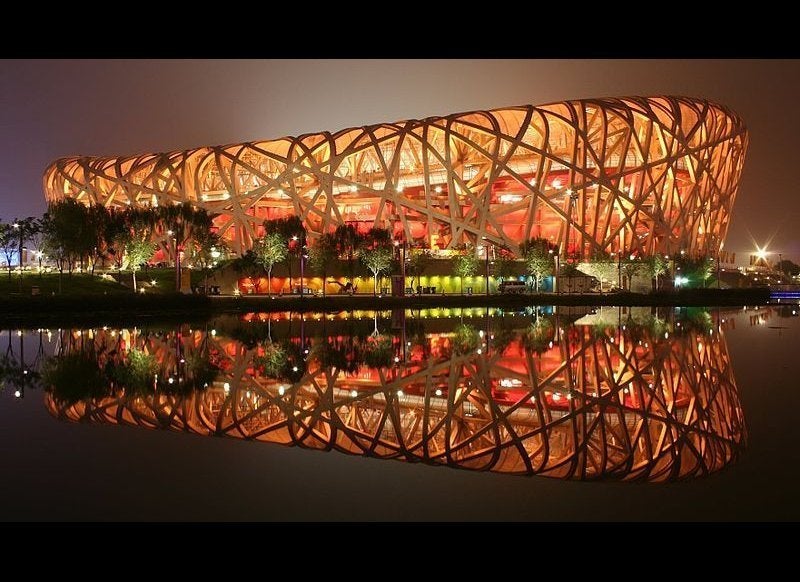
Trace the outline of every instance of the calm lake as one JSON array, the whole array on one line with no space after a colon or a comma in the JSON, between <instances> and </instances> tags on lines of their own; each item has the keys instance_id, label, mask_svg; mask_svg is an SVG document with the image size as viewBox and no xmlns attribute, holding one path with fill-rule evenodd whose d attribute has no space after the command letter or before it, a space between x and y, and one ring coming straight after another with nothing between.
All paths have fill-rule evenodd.
<instances>
[{"instance_id":1,"label":"calm lake","mask_svg":"<svg viewBox=\"0 0 800 582\"><path fill-rule=\"evenodd\" d=\"M532 307L514 311L486 308L223 315L204 323L61 329L5 329L0 332L0 520L800 520L796 490L800 469L800 431L795 413L800 409L800 305L774 305L744 308L652 308Z\"/></svg>"}]
</instances>

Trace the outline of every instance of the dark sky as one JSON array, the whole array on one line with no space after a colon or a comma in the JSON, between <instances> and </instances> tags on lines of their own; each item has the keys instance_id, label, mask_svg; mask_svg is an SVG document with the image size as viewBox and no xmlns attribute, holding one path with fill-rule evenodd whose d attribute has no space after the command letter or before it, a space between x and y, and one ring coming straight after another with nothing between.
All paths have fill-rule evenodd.
<instances>
[{"instance_id":1,"label":"dark sky","mask_svg":"<svg viewBox=\"0 0 800 582\"><path fill-rule=\"evenodd\" d=\"M794 173L800 172L800 150L795 143L800 131L800 61L606 60L541 61L441 60L386 61L382 60L213 61L187 60L131 61L0 61L0 219L7 221L17 216L38 215L45 209L40 176L50 160L67 155L124 155L261 139L472 110L589 97L670 94L704 97L726 104L742 116L751 133L751 144L726 246L742 264L755 242L800 263L800 205Z\"/></svg>"}]
</instances>

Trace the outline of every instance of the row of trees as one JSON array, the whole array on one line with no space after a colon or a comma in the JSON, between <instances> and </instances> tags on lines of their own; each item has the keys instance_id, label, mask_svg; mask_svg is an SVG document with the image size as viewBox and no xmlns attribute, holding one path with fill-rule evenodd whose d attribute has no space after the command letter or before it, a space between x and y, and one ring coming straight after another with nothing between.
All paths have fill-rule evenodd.
<instances>
[{"instance_id":1,"label":"row of trees","mask_svg":"<svg viewBox=\"0 0 800 582\"><path fill-rule=\"evenodd\" d=\"M306 232L301 221L296 217L264 222L265 235L255 241L254 246L239 262L238 268L257 280L261 272L266 272L270 289L272 268L277 264L287 262L290 279L292 263L300 254L325 281L335 265L339 266L338 272L344 272L350 282L356 277L358 263L363 264L373 277L375 290L378 286L378 278L394 268L394 243L388 230L374 227L364 234L351 225L340 225L335 231L323 234L310 249L305 246ZM645 259L637 258L619 260L608 254L598 253L588 261L561 264L559 274L569 276L581 271L602 281L612 281L623 275L628 282L639 273L649 274L657 290L661 278L667 273L670 264L663 255L655 255ZM538 291L546 278L555 274L558 247L545 238L533 238L519 245L519 254ZM705 258L695 259L682 256L675 259L675 269L694 282L702 284L711 276L713 263ZM466 252L453 258L453 273L460 278L463 294L463 279L478 274L480 261L473 248L466 246ZM412 282L426 270L432 259L429 250L411 249L406 256L406 275L411 277ZM514 273L516 258L510 250L502 248L495 258L494 275L504 278Z\"/></svg>"},{"instance_id":2,"label":"row of trees","mask_svg":"<svg viewBox=\"0 0 800 582\"><path fill-rule=\"evenodd\" d=\"M190 203L152 208L109 209L101 205L84 205L71 198L51 204L42 218L30 217L7 224L0 222L0 248L6 260L10 279L12 262L15 257L22 263L22 252L27 243L35 247L39 261L46 256L55 263L61 275L66 271L70 275L78 268L94 273L97 266L110 263L120 270L126 263L133 273L133 286L136 291L136 271L156 253L158 239L167 254L174 254L176 258L176 286L178 281L180 251L187 252L202 270L210 267L215 261L215 257L224 247L224 243L212 228L213 217L206 210L194 208Z\"/></svg>"},{"instance_id":3,"label":"row of trees","mask_svg":"<svg viewBox=\"0 0 800 582\"><path fill-rule=\"evenodd\" d=\"M638 273L645 273L654 283L654 288L658 289L660 280L668 271L669 263L665 256L656 254L643 259L639 257L616 258L606 253L597 253L588 261L562 264L559 275L571 276L579 270L600 280L612 281L618 277L624 276L629 283ZM525 264L527 272L533 277L537 290L544 279L555 274L558 248L545 238L533 238L520 245L520 254ZM674 268L694 284L699 284L704 286L713 273L713 260L707 257L693 258L680 254L674 261Z\"/></svg>"},{"instance_id":4,"label":"row of trees","mask_svg":"<svg viewBox=\"0 0 800 582\"><path fill-rule=\"evenodd\" d=\"M393 240L388 229L373 228L363 234L352 225L340 225L335 231L322 235L313 247L306 247L306 230L298 217L264 221L264 235L255 240L253 246L234 266L258 282L258 278L263 271L267 274L269 292L272 292L272 270L276 264L287 262L290 279L292 261L299 257L303 262L308 258L309 265L326 279L333 265L338 263L343 266L351 288L356 274L357 260L373 275L375 291L378 286L378 278L392 269L394 259Z\"/></svg>"}]
</instances>

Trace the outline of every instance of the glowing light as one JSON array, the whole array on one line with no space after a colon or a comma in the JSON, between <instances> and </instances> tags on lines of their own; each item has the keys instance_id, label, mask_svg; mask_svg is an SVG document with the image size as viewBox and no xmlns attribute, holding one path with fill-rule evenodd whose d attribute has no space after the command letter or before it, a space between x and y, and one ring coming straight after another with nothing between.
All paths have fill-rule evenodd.
<instances>
[{"instance_id":1,"label":"glowing light","mask_svg":"<svg viewBox=\"0 0 800 582\"><path fill-rule=\"evenodd\" d=\"M442 193L442 191L443 191L441 186L436 186L434 189L435 192L438 193Z\"/></svg>"},{"instance_id":2,"label":"glowing light","mask_svg":"<svg viewBox=\"0 0 800 582\"><path fill-rule=\"evenodd\" d=\"M560 180L558 179L556 179L552 181L552 187L557 189L561 188L562 184Z\"/></svg>"},{"instance_id":3,"label":"glowing light","mask_svg":"<svg viewBox=\"0 0 800 582\"><path fill-rule=\"evenodd\" d=\"M553 401L560 401L561 397L562 396L558 393L553 393L552 397Z\"/></svg>"},{"instance_id":4,"label":"glowing light","mask_svg":"<svg viewBox=\"0 0 800 582\"><path fill-rule=\"evenodd\" d=\"M284 386L279 386L278 391L279 395L283 396L285 394L285 390Z\"/></svg>"},{"instance_id":5,"label":"glowing light","mask_svg":"<svg viewBox=\"0 0 800 582\"><path fill-rule=\"evenodd\" d=\"M298 367L297 366L293 366L292 370L294 371L292 372L296 372L298 371Z\"/></svg>"},{"instance_id":6,"label":"glowing light","mask_svg":"<svg viewBox=\"0 0 800 582\"><path fill-rule=\"evenodd\" d=\"M354 398L358 396L358 394L357 390L352 390L351 389L350 396Z\"/></svg>"},{"instance_id":7,"label":"glowing light","mask_svg":"<svg viewBox=\"0 0 800 582\"><path fill-rule=\"evenodd\" d=\"M435 394L437 397L441 397L443 393L441 389L436 389Z\"/></svg>"},{"instance_id":8,"label":"glowing light","mask_svg":"<svg viewBox=\"0 0 800 582\"><path fill-rule=\"evenodd\" d=\"M155 286L157 285L157 281L155 280L151 280L150 284L152 285L150 286Z\"/></svg>"},{"instance_id":9,"label":"glowing light","mask_svg":"<svg viewBox=\"0 0 800 582\"><path fill-rule=\"evenodd\" d=\"M226 394L230 391L230 385L227 381L223 384L223 388Z\"/></svg>"},{"instance_id":10,"label":"glowing light","mask_svg":"<svg viewBox=\"0 0 800 582\"><path fill-rule=\"evenodd\" d=\"M516 194L501 194L499 198L500 203L507 204L515 203L520 201L524 198L520 195Z\"/></svg>"},{"instance_id":11,"label":"glowing light","mask_svg":"<svg viewBox=\"0 0 800 582\"><path fill-rule=\"evenodd\" d=\"M404 396L404 392L402 390L398 390L397 392L397 396L399 397L403 397Z\"/></svg>"},{"instance_id":12,"label":"glowing light","mask_svg":"<svg viewBox=\"0 0 800 582\"><path fill-rule=\"evenodd\" d=\"M216 331L215 329L212 329L211 332L212 337L215 337L217 332Z\"/></svg>"},{"instance_id":13,"label":"glowing light","mask_svg":"<svg viewBox=\"0 0 800 582\"><path fill-rule=\"evenodd\" d=\"M14 396L18 398L22 397L21 396L21 394L20 390L16 390L14 393Z\"/></svg>"}]
</instances>

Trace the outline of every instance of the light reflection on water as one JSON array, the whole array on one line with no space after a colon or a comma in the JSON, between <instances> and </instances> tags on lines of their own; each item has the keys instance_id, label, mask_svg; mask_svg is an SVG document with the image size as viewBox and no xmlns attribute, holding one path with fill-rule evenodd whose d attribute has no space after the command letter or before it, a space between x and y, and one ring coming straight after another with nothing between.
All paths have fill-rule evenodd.
<instances>
[{"instance_id":1,"label":"light reflection on water","mask_svg":"<svg viewBox=\"0 0 800 582\"><path fill-rule=\"evenodd\" d=\"M476 470L582 480L603 479L662 481L693 478L715 472L737 460L746 445L745 421L725 339L726 313L699 309L612 308L555 310L546 308L507 313L494 309L361 312L334 314L249 314L240 318L220 317L203 327L107 328L27 331L29 352L20 368L13 349L6 350L2 380L24 396L41 386L48 412L63 421L116 424L228 437ZM16 332L9 332L8 346L25 345Z\"/></svg>"}]
</instances>

